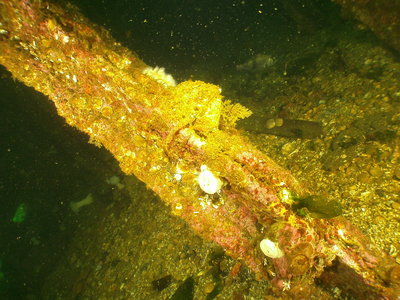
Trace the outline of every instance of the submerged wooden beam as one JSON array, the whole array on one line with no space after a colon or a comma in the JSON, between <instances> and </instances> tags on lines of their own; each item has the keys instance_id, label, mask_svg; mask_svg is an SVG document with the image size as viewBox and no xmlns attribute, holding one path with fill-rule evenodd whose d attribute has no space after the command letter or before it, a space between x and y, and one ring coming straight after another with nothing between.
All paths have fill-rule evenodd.
<instances>
[{"instance_id":1,"label":"submerged wooden beam","mask_svg":"<svg viewBox=\"0 0 400 300\"><path fill-rule=\"evenodd\" d=\"M315 278L327 278L346 289L347 278L353 278L358 288L351 293L362 298L365 294L393 299L398 292L400 267L391 258L376 250L365 237L344 218L318 219L299 217L292 207L295 198L307 197L311 193L288 172L258 150L234 128L236 121L249 115L249 111L242 106L223 99L218 86L198 81L186 81L178 84L161 68L151 68L114 40L107 31L92 24L72 6L61 7L44 1L7 0L0 2L0 61L15 78L48 96L67 123L88 134L91 142L108 149L119 162L122 170L127 174L134 174L159 196L171 209L172 213L181 217L201 236L222 246L229 255L245 262L259 279L270 278L279 292L284 290L291 296L313 285Z\"/></svg>"}]
</instances>

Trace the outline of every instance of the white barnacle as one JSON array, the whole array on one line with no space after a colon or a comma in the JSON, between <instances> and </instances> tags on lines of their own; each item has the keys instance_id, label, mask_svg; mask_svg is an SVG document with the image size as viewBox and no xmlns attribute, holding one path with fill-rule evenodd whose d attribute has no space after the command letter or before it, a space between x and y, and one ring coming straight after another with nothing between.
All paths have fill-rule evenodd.
<instances>
[{"instance_id":1,"label":"white barnacle","mask_svg":"<svg viewBox=\"0 0 400 300\"><path fill-rule=\"evenodd\" d=\"M206 165L202 165L200 169L200 172L197 178L197 181L200 187L205 193L209 194L213 194L218 193L222 186L222 181L211 172Z\"/></svg>"},{"instance_id":2,"label":"white barnacle","mask_svg":"<svg viewBox=\"0 0 400 300\"><path fill-rule=\"evenodd\" d=\"M260 247L264 255L271 258L279 258L283 256L284 256L284 254L282 250L279 247L278 243L276 243L268 239L263 239L260 243Z\"/></svg>"}]
</instances>

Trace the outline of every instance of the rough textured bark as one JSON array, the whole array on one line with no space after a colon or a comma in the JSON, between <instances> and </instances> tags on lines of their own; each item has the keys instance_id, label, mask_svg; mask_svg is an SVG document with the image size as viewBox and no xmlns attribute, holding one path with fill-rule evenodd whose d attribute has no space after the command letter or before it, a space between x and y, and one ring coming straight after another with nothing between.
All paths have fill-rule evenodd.
<instances>
[{"instance_id":1,"label":"rough textured bark","mask_svg":"<svg viewBox=\"0 0 400 300\"><path fill-rule=\"evenodd\" d=\"M0 62L19 80L48 96L54 103L59 114L65 118L67 123L88 134L92 142L109 150L119 162L122 170L127 174L134 174L167 203L173 213L183 218L202 237L214 241L223 247L229 255L243 261L261 278L272 277L277 288L295 291L313 283L316 276L345 286L344 281L353 277L358 285L354 296L394 298L398 290L400 268L385 254L375 250L366 237L345 220L341 218L326 220L299 217L291 208L291 195L304 196L310 194L292 175L254 147L234 128L235 120L248 114L246 109L222 99L219 87L199 81L186 81L175 86L161 70L150 69L130 51L114 41L106 31L91 24L73 6L61 7L41 1L7 0L0 3ZM260 251L259 242L266 238L274 242L283 253L282 257L268 258ZM219 182L212 192L208 192L202 185L200 176L211 175L207 180ZM353 272L341 272L341 265ZM149 76L149 70L157 73Z\"/></svg>"}]
</instances>

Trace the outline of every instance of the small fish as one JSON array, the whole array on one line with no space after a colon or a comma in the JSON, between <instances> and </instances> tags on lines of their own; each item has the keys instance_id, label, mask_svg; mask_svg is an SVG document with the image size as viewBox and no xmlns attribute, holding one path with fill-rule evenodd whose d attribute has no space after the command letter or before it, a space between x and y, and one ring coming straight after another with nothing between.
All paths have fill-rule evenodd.
<instances>
[{"instance_id":1,"label":"small fish","mask_svg":"<svg viewBox=\"0 0 400 300\"><path fill-rule=\"evenodd\" d=\"M333 218L342 214L342 209L341 205L337 201L329 200L324 197L317 195L311 195L306 197L300 198L294 198L294 203L292 206L295 211L300 215L309 215L314 218L325 219Z\"/></svg>"},{"instance_id":2,"label":"small fish","mask_svg":"<svg viewBox=\"0 0 400 300\"><path fill-rule=\"evenodd\" d=\"M269 134L286 137L293 138L299 138L308 139L317 138L323 135L323 131L322 126L320 122L304 120L286 119L277 118L277 119L271 119L267 120L264 132L265 134ZM273 120L273 122L269 121Z\"/></svg>"},{"instance_id":3,"label":"small fish","mask_svg":"<svg viewBox=\"0 0 400 300\"><path fill-rule=\"evenodd\" d=\"M310 139L321 137L323 134L323 130L322 126L320 122L304 120L288 119L276 118L264 120L266 119L263 117L253 117L251 118L245 119L239 123L240 127L250 132L261 134L267 134L291 138L295 138Z\"/></svg>"},{"instance_id":4,"label":"small fish","mask_svg":"<svg viewBox=\"0 0 400 300\"><path fill-rule=\"evenodd\" d=\"M242 64L237 65L236 68L239 71L243 71L252 72L256 73L265 71L269 69L276 64L276 59L269 55L265 54L257 54L249 60Z\"/></svg>"}]
</instances>

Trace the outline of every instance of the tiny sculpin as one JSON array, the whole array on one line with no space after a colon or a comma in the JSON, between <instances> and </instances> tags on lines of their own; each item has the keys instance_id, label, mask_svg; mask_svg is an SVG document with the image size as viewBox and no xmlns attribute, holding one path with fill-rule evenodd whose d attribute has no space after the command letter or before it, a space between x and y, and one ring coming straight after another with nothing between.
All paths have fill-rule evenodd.
<instances>
[{"instance_id":1,"label":"tiny sculpin","mask_svg":"<svg viewBox=\"0 0 400 300\"><path fill-rule=\"evenodd\" d=\"M309 215L314 218L327 219L332 218L338 216L342 214L342 209L341 205L337 202L318 195L311 195L301 198L294 198L294 203L292 206L295 211L300 215L304 216Z\"/></svg>"}]
</instances>

